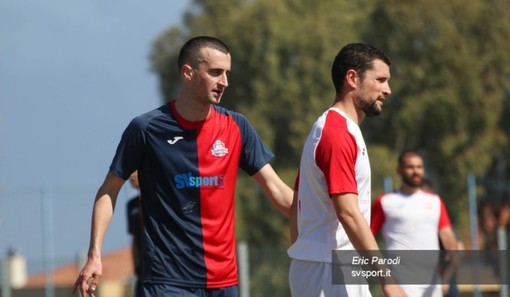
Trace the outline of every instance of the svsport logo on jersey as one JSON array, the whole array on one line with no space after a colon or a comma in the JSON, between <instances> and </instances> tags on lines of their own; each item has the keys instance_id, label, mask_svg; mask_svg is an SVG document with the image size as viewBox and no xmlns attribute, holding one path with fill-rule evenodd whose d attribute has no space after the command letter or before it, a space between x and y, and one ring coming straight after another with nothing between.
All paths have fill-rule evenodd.
<instances>
[{"instance_id":1,"label":"svsport logo on jersey","mask_svg":"<svg viewBox=\"0 0 510 297\"><path fill-rule=\"evenodd\" d=\"M180 174L173 177L176 184L177 189L192 188L209 187L207 188L224 187L224 175L208 176L193 176L191 172Z\"/></svg>"},{"instance_id":2,"label":"svsport logo on jersey","mask_svg":"<svg viewBox=\"0 0 510 297\"><path fill-rule=\"evenodd\" d=\"M216 140L214 144L213 143L213 148L211 151L212 155L218 157L222 157L228 154L228 148L226 148L224 143L220 140Z\"/></svg>"}]
</instances>

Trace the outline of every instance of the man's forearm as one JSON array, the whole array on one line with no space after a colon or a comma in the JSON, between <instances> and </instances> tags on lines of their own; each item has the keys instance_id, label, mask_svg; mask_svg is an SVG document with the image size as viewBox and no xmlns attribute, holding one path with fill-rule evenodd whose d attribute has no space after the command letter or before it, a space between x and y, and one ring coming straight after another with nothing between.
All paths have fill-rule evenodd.
<instances>
[{"instance_id":1,"label":"man's forearm","mask_svg":"<svg viewBox=\"0 0 510 297\"><path fill-rule=\"evenodd\" d=\"M118 193L124 182L125 181L109 172L103 184L98 191L94 202L91 226L90 241L88 255L88 257L100 257L102 244L110 222L113 215Z\"/></svg>"},{"instance_id":2,"label":"man's forearm","mask_svg":"<svg viewBox=\"0 0 510 297\"><path fill-rule=\"evenodd\" d=\"M91 227L90 242L88 254L88 257L101 257L101 249L104 238L105 235L110 222L113 215L114 208L112 204L112 199L107 195L101 195L96 198L94 205L92 217Z\"/></svg>"}]
</instances>

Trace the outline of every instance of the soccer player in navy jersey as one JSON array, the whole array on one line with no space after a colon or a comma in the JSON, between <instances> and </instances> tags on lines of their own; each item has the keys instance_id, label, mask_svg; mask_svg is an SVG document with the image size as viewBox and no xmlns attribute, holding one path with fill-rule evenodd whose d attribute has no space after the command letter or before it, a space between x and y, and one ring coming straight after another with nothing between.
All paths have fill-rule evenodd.
<instances>
[{"instance_id":1,"label":"soccer player in navy jersey","mask_svg":"<svg viewBox=\"0 0 510 297\"><path fill-rule=\"evenodd\" d=\"M74 284L74 291L79 290L82 295L93 296L100 280L102 271L101 246L112 215L119 190L132 173L137 170L142 200L143 232L142 253L143 297L179 296L238 296L238 279L234 230L234 191L239 167L248 173L261 187L269 199L283 214L288 215L293 192L279 177L269 163L274 156L262 141L248 120L241 114L218 106L228 85L228 75L231 69L231 58L228 47L221 41L213 37L201 36L187 41L179 53L178 66L182 80L182 87L178 96L167 104L133 119L124 132L106 177L96 196L93 211L90 243L87 261Z\"/></svg>"}]
</instances>

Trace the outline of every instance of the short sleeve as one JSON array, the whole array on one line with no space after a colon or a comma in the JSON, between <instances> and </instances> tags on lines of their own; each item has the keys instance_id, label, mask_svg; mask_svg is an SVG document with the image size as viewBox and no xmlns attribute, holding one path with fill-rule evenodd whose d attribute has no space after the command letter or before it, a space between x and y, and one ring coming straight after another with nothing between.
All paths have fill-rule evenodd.
<instances>
[{"instance_id":1,"label":"short sleeve","mask_svg":"<svg viewBox=\"0 0 510 297\"><path fill-rule=\"evenodd\" d=\"M440 214L438 226L438 230L439 230L446 227L451 227L451 222L445 205L442 199L440 198L439 197L440 203Z\"/></svg>"},{"instance_id":2,"label":"short sleeve","mask_svg":"<svg viewBox=\"0 0 510 297\"><path fill-rule=\"evenodd\" d=\"M239 167L244 170L247 174L252 175L259 171L264 166L271 161L274 157L273 153L269 149L263 142L247 118L238 113L234 113L234 118L240 129L242 140L242 144Z\"/></svg>"},{"instance_id":3,"label":"short sleeve","mask_svg":"<svg viewBox=\"0 0 510 297\"><path fill-rule=\"evenodd\" d=\"M356 179L355 165L357 156L357 145L354 136L348 130L346 120L335 112L330 112L326 120L326 124L322 132L322 135L317 146L315 159L317 165L324 174L328 187L329 195L351 193L358 194L358 189Z\"/></svg>"},{"instance_id":4,"label":"short sleeve","mask_svg":"<svg viewBox=\"0 0 510 297\"><path fill-rule=\"evenodd\" d=\"M145 145L145 136L144 131L145 127L143 118L139 117L132 120L128 126L124 131L116 151L116 153L110 167L111 172L127 181L132 172L133 172L137 169L143 158Z\"/></svg>"},{"instance_id":5,"label":"short sleeve","mask_svg":"<svg viewBox=\"0 0 510 297\"><path fill-rule=\"evenodd\" d=\"M383 225L385 220L385 215L382 206L382 200L383 196L380 196L373 202L371 210L371 214L370 227L373 234L375 235L379 232Z\"/></svg>"}]
</instances>

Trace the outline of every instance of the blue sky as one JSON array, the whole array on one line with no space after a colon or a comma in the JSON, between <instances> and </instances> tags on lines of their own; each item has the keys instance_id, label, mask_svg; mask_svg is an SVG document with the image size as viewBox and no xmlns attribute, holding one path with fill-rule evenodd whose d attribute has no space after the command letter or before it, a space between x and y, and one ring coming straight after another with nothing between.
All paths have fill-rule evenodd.
<instances>
[{"instance_id":1,"label":"blue sky","mask_svg":"<svg viewBox=\"0 0 510 297\"><path fill-rule=\"evenodd\" d=\"M43 256L43 238L53 238L47 246L52 247L57 262L73 259L79 251L85 252L88 247L91 211L94 196L106 173L123 130L132 118L161 104L156 75L151 72L148 58L152 41L167 28L181 23L183 11L191 5L191 0L111 1L87 0L68 1L64 0L0 0L0 259L6 254L9 247L14 247L28 257L29 261L40 261ZM116 212L107 234L103 247L104 252L128 245L129 237L126 232L125 204L130 196L136 194L127 182L119 197ZM43 234L42 199L51 200L51 220L44 221L53 226L53 232Z\"/></svg>"}]
</instances>

